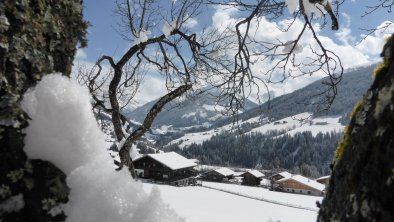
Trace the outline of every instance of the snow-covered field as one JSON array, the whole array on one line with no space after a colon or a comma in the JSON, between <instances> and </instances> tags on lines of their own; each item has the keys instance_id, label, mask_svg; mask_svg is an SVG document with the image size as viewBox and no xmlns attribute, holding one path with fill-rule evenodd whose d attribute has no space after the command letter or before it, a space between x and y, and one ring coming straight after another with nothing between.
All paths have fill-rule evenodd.
<instances>
[{"instance_id":1,"label":"snow-covered field","mask_svg":"<svg viewBox=\"0 0 394 222\"><path fill-rule=\"evenodd\" d=\"M160 192L163 202L169 204L170 208L174 209L180 217L184 217L186 222L207 222L214 221L237 222L247 221L248 222L260 222L275 221L288 222L300 221L305 222L312 221L316 221L317 216L317 212L293 208L265 202L223 192L198 186L178 187L163 185L156 185L145 183L143 185L144 190L150 192L155 185ZM265 189L233 185L229 184L209 183L211 185L221 187L223 186L229 189L236 189L242 192L249 193L253 193L257 195L266 195L270 198L299 204L312 207L314 201L321 200L321 197L315 197L300 195L272 192Z\"/></svg>"},{"instance_id":2,"label":"snow-covered field","mask_svg":"<svg viewBox=\"0 0 394 222\"><path fill-rule=\"evenodd\" d=\"M325 133L333 131L338 132L343 131L344 127L339 121L340 117L331 117L309 118L313 113L302 113L294 116L285 118L274 122L269 123L253 129L249 132L256 132L264 134L270 131L276 130L278 131L285 130L287 134L292 135L292 136L300 132L311 131L312 135L315 136L319 133Z\"/></svg>"},{"instance_id":3,"label":"snow-covered field","mask_svg":"<svg viewBox=\"0 0 394 222\"><path fill-rule=\"evenodd\" d=\"M265 134L271 131L277 130L278 131L283 131L288 134L292 136L300 132L311 131L313 136L316 136L319 132L324 133L335 131L335 132L339 132L343 131L344 127L339 121L340 117L326 117L312 118L312 113L301 113L294 116L284 118L273 122L267 123L253 129L249 133L260 133ZM181 137L175 140L171 141L168 145L173 144L179 144L179 148L184 148L194 143L197 144L201 144L205 141L209 140L215 135L227 131L233 130L234 126L233 124L229 124L212 130L202 132L188 133ZM255 117L243 122L241 120L238 124L247 123L256 123L261 121L259 117Z\"/></svg>"},{"instance_id":4,"label":"snow-covered field","mask_svg":"<svg viewBox=\"0 0 394 222\"><path fill-rule=\"evenodd\" d=\"M245 186L233 184L220 183L208 182L203 182L203 186L211 187L232 192L237 193L244 195L271 200L287 204L295 205L314 209L317 211L318 209L316 205L316 201L322 202L323 197L305 195L288 193L271 191L265 188L257 187Z\"/></svg>"}]
</instances>

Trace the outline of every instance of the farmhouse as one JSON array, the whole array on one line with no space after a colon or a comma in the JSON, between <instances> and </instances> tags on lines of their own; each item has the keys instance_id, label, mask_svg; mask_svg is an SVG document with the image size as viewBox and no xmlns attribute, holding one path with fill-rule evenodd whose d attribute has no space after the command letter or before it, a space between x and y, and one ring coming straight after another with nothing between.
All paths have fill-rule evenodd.
<instances>
[{"instance_id":1,"label":"farmhouse","mask_svg":"<svg viewBox=\"0 0 394 222\"><path fill-rule=\"evenodd\" d=\"M241 175L243 177L242 184L243 185L256 186L260 185L260 183L265 175L262 173L256 170L251 170L246 172Z\"/></svg>"},{"instance_id":2,"label":"farmhouse","mask_svg":"<svg viewBox=\"0 0 394 222\"><path fill-rule=\"evenodd\" d=\"M151 178L155 180L161 181L172 185L179 186L187 185L194 180L190 178L195 176L195 172L192 168L198 164L174 152L170 152L168 153L147 154L137 158L133 161L136 175L142 178Z\"/></svg>"},{"instance_id":3,"label":"farmhouse","mask_svg":"<svg viewBox=\"0 0 394 222\"><path fill-rule=\"evenodd\" d=\"M275 181L285 178L288 178L292 176L293 175L286 171L284 171L279 173L273 174L270 178L270 190L273 190L274 189L276 184L275 185Z\"/></svg>"},{"instance_id":4,"label":"farmhouse","mask_svg":"<svg viewBox=\"0 0 394 222\"><path fill-rule=\"evenodd\" d=\"M294 176L286 178L285 178L275 181L274 189L279 191L297 193L312 195L321 196L319 195L324 195L325 185L319 183L314 180L304 177L300 175L294 175Z\"/></svg>"},{"instance_id":5,"label":"farmhouse","mask_svg":"<svg viewBox=\"0 0 394 222\"><path fill-rule=\"evenodd\" d=\"M220 169L213 170L203 174L203 179L210 181L221 182L226 182L233 178L235 173L235 172L227 168L218 168Z\"/></svg>"},{"instance_id":6,"label":"farmhouse","mask_svg":"<svg viewBox=\"0 0 394 222\"><path fill-rule=\"evenodd\" d=\"M290 172L284 171L273 175L270 177L271 181L273 181L273 182L281 179L290 177L293 175L289 173Z\"/></svg>"},{"instance_id":7,"label":"farmhouse","mask_svg":"<svg viewBox=\"0 0 394 222\"><path fill-rule=\"evenodd\" d=\"M328 175L329 176L324 176L316 179L316 181L320 183L325 185L326 186L327 186L329 182L330 176Z\"/></svg>"}]
</instances>

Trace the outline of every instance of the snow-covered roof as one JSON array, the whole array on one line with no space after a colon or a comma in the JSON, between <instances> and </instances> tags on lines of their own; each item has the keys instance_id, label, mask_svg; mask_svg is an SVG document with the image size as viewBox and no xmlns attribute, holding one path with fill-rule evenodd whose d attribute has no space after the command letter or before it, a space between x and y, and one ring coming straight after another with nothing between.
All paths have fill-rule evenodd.
<instances>
[{"instance_id":1,"label":"snow-covered roof","mask_svg":"<svg viewBox=\"0 0 394 222\"><path fill-rule=\"evenodd\" d=\"M246 172L234 172L234 176L240 176Z\"/></svg>"},{"instance_id":2,"label":"snow-covered roof","mask_svg":"<svg viewBox=\"0 0 394 222\"><path fill-rule=\"evenodd\" d=\"M286 171L282 171L284 172L278 173L278 174L285 178L293 177L292 176L292 174Z\"/></svg>"},{"instance_id":3,"label":"snow-covered roof","mask_svg":"<svg viewBox=\"0 0 394 222\"><path fill-rule=\"evenodd\" d=\"M259 171L255 170L250 170L246 173L249 173L256 177L256 178L260 178L266 176L264 174Z\"/></svg>"},{"instance_id":4,"label":"snow-covered roof","mask_svg":"<svg viewBox=\"0 0 394 222\"><path fill-rule=\"evenodd\" d=\"M315 189L320 191L324 191L325 187L326 186L322 184L317 182L316 181L305 177L300 175L294 175L294 176L286 178L281 179L276 182L278 183L283 182L289 180L293 180L298 182L307 186Z\"/></svg>"},{"instance_id":5,"label":"snow-covered roof","mask_svg":"<svg viewBox=\"0 0 394 222\"><path fill-rule=\"evenodd\" d=\"M190 160L182 156L177 153L173 152L167 152L169 153L165 153L147 154L143 156L148 156L164 165L173 170L196 166L197 164Z\"/></svg>"},{"instance_id":6,"label":"snow-covered roof","mask_svg":"<svg viewBox=\"0 0 394 222\"><path fill-rule=\"evenodd\" d=\"M191 161L195 163L199 163L200 161L197 159L188 159Z\"/></svg>"},{"instance_id":7,"label":"snow-covered roof","mask_svg":"<svg viewBox=\"0 0 394 222\"><path fill-rule=\"evenodd\" d=\"M316 181L319 180L329 179L330 177L330 175L326 175L328 176L323 176L319 178L316 179Z\"/></svg>"},{"instance_id":8,"label":"snow-covered roof","mask_svg":"<svg viewBox=\"0 0 394 222\"><path fill-rule=\"evenodd\" d=\"M223 167L223 168L216 169L215 171L220 174L222 174L224 176L229 176L234 175L235 172L227 168Z\"/></svg>"},{"instance_id":9,"label":"snow-covered roof","mask_svg":"<svg viewBox=\"0 0 394 222\"><path fill-rule=\"evenodd\" d=\"M277 173L271 176L272 177L277 176L275 175L279 175L283 177L284 178L288 178L292 176L292 174L286 171L282 171L284 172Z\"/></svg>"}]
</instances>

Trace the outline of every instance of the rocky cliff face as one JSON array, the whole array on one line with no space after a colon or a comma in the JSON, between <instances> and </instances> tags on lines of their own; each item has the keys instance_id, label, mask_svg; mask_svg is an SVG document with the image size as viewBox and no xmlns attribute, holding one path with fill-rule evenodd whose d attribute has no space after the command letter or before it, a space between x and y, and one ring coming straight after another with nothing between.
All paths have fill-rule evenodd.
<instances>
[{"instance_id":1,"label":"rocky cliff face","mask_svg":"<svg viewBox=\"0 0 394 222\"><path fill-rule=\"evenodd\" d=\"M2 0L0 4L0 182L0 201L1 205L0 216L0 221L59 221L65 218L64 213L51 211L60 203L67 202L68 190L65 180L65 175L58 169L50 163L44 161L27 159L23 149L23 130L27 125L28 116L21 109L20 102L27 89L35 85L43 75L55 72L60 72L69 76L78 41L82 46L86 45L85 36L87 24L82 17L82 0Z\"/></svg>"},{"instance_id":2,"label":"rocky cliff face","mask_svg":"<svg viewBox=\"0 0 394 222\"><path fill-rule=\"evenodd\" d=\"M337 149L336 156L333 162L333 170L326 197L323 202L319 214L319 221L394 221L394 215L394 96L394 47L390 38L386 44L383 63L377 67L374 73L375 79L372 85L367 92L364 97L355 107L352 115L350 124L345 131L345 134Z\"/></svg>"}]
</instances>

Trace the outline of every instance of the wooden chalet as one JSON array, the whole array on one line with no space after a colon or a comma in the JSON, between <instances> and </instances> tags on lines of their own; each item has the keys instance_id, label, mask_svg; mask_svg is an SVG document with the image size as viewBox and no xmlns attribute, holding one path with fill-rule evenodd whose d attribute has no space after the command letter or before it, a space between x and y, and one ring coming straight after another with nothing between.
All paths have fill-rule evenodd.
<instances>
[{"instance_id":1,"label":"wooden chalet","mask_svg":"<svg viewBox=\"0 0 394 222\"><path fill-rule=\"evenodd\" d=\"M281 179L274 182L275 184L274 189L278 191L288 192L293 193L298 193L303 194L320 196L324 195L325 185L319 183L314 180L304 177L300 175L294 175L294 176L286 178Z\"/></svg>"},{"instance_id":2,"label":"wooden chalet","mask_svg":"<svg viewBox=\"0 0 394 222\"><path fill-rule=\"evenodd\" d=\"M329 176L324 176L316 179L316 181L320 183L325 185L326 186L327 186L329 182L330 176L328 175Z\"/></svg>"},{"instance_id":3,"label":"wooden chalet","mask_svg":"<svg viewBox=\"0 0 394 222\"><path fill-rule=\"evenodd\" d=\"M241 184L243 185L254 186L259 186L262 180L265 175L262 173L256 170L251 170L242 174L243 179Z\"/></svg>"},{"instance_id":4,"label":"wooden chalet","mask_svg":"<svg viewBox=\"0 0 394 222\"><path fill-rule=\"evenodd\" d=\"M276 174L273 174L270 178L270 180L274 182L275 181L285 178L291 177L293 175L289 173L290 172L284 171Z\"/></svg>"},{"instance_id":5,"label":"wooden chalet","mask_svg":"<svg viewBox=\"0 0 394 222\"><path fill-rule=\"evenodd\" d=\"M288 178L292 176L293 175L286 171L284 171L279 173L273 174L270 178L270 190L273 190L275 187L275 181L277 181L284 178Z\"/></svg>"},{"instance_id":6,"label":"wooden chalet","mask_svg":"<svg viewBox=\"0 0 394 222\"><path fill-rule=\"evenodd\" d=\"M220 169L213 170L203 174L202 178L205 180L209 181L220 182L226 182L233 178L235 173L235 172L227 168L218 168Z\"/></svg>"},{"instance_id":7,"label":"wooden chalet","mask_svg":"<svg viewBox=\"0 0 394 222\"><path fill-rule=\"evenodd\" d=\"M182 156L174 152L170 152L166 153L147 154L137 158L133 161L136 175L141 178L148 178L170 184L170 185L181 186L187 185L195 181L193 177L196 175L194 168L197 164Z\"/></svg>"}]
</instances>

